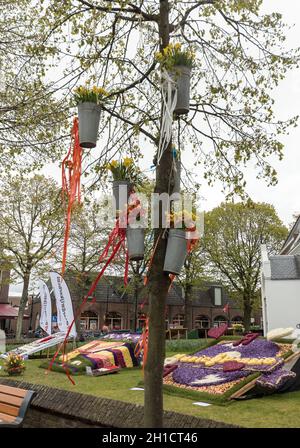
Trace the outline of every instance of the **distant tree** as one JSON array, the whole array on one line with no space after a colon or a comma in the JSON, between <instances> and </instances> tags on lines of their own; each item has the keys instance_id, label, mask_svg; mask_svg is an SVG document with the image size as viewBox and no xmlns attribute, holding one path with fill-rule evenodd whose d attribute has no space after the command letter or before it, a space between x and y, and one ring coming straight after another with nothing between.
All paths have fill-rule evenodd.
<instances>
[{"instance_id":1,"label":"distant tree","mask_svg":"<svg viewBox=\"0 0 300 448\"><path fill-rule=\"evenodd\" d=\"M51 49L44 45L36 31L36 27L32 25L32 21L36 16L32 0L6 0L0 2L1 13L0 18L0 153L1 162L0 171L5 173L10 169L28 170L39 167L46 162L53 161L60 157L64 149L62 144L56 144L66 134L65 129L69 113L68 109L69 105L61 94L60 99L55 95L56 87L46 77L45 66L38 54L29 50L33 47L43 48L44 57L48 58L51 54Z\"/></svg>"},{"instance_id":2,"label":"distant tree","mask_svg":"<svg viewBox=\"0 0 300 448\"><path fill-rule=\"evenodd\" d=\"M28 298L28 291L32 273L35 269L41 269L43 265L54 258L55 250L59 247L63 232L63 220L60 191L54 181L39 174L29 178L19 176L14 178L8 177L1 182L0 187L0 244L7 259L11 261L13 270L23 282L23 287L18 316L16 334L17 340L21 337L23 317Z\"/></svg>"},{"instance_id":3,"label":"distant tree","mask_svg":"<svg viewBox=\"0 0 300 448\"><path fill-rule=\"evenodd\" d=\"M241 298L244 312L244 328L249 331L252 310L255 303L260 285L261 255L260 247L263 242L271 253L278 253L287 235L288 231L278 216L273 206L265 203L254 203L249 201L245 203L223 203L206 214L205 221L205 232L203 241L204 247L212 264L221 274L224 281L235 294Z\"/></svg>"},{"instance_id":4,"label":"distant tree","mask_svg":"<svg viewBox=\"0 0 300 448\"><path fill-rule=\"evenodd\" d=\"M103 223L99 218L99 208L102 205L98 202L89 200L84 202L81 206L77 206L73 213L71 231L68 246L68 252L66 278L69 277L73 284L72 286L76 291L77 300L75 304L75 309L78 309L83 299L89 291L93 278L100 269L99 262L99 258L102 251L107 240L108 230L104 227ZM61 262L61 253L57 261ZM79 321L77 319L76 326L78 327Z\"/></svg>"}]
</instances>

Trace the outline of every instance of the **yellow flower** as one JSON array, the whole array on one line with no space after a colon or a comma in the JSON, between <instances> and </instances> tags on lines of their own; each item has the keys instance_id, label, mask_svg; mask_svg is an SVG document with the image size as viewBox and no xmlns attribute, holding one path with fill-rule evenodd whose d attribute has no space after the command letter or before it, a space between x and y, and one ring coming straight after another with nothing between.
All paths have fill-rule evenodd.
<instances>
[{"instance_id":1,"label":"yellow flower","mask_svg":"<svg viewBox=\"0 0 300 448\"><path fill-rule=\"evenodd\" d=\"M103 96L107 96L108 94L108 93L104 88L100 87L96 87L95 90L96 88L95 93L97 93L99 95Z\"/></svg>"},{"instance_id":2,"label":"yellow flower","mask_svg":"<svg viewBox=\"0 0 300 448\"><path fill-rule=\"evenodd\" d=\"M123 164L125 167L128 167L133 164L133 162L132 158L130 158L126 157L125 159L124 157Z\"/></svg>"},{"instance_id":3,"label":"yellow flower","mask_svg":"<svg viewBox=\"0 0 300 448\"><path fill-rule=\"evenodd\" d=\"M194 58L195 60L195 52L191 51L189 51L188 50L187 55L188 58L193 60Z\"/></svg>"},{"instance_id":4,"label":"yellow flower","mask_svg":"<svg viewBox=\"0 0 300 448\"><path fill-rule=\"evenodd\" d=\"M174 46L174 47L176 50L180 50L181 48L181 44L180 43L176 43Z\"/></svg>"},{"instance_id":5,"label":"yellow flower","mask_svg":"<svg viewBox=\"0 0 300 448\"><path fill-rule=\"evenodd\" d=\"M116 168L118 165L118 161L117 160L113 160L110 164L110 168Z\"/></svg>"}]
</instances>

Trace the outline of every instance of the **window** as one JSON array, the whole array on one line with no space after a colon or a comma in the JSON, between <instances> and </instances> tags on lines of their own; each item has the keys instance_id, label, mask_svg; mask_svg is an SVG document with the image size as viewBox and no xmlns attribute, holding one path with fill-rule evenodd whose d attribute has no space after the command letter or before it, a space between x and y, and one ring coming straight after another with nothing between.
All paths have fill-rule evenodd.
<instances>
[{"instance_id":1,"label":"window","mask_svg":"<svg viewBox=\"0 0 300 448\"><path fill-rule=\"evenodd\" d=\"M83 330L98 330L99 328L99 321L98 316L95 312L89 311L85 311L87 312L82 313L80 319L80 329Z\"/></svg>"},{"instance_id":2,"label":"window","mask_svg":"<svg viewBox=\"0 0 300 448\"><path fill-rule=\"evenodd\" d=\"M218 327L222 325L227 323L227 320L225 316L216 316L214 319L214 327Z\"/></svg>"},{"instance_id":3,"label":"window","mask_svg":"<svg viewBox=\"0 0 300 448\"><path fill-rule=\"evenodd\" d=\"M230 320L234 323L243 323L243 318L240 316L236 316L234 317Z\"/></svg>"},{"instance_id":4,"label":"window","mask_svg":"<svg viewBox=\"0 0 300 448\"><path fill-rule=\"evenodd\" d=\"M198 315L195 320L195 328L198 329L206 329L210 328L210 321L208 317L204 315Z\"/></svg>"},{"instance_id":5,"label":"window","mask_svg":"<svg viewBox=\"0 0 300 448\"><path fill-rule=\"evenodd\" d=\"M118 330L122 329L122 315L116 312L110 312L106 314L105 320L110 330Z\"/></svg>"},{"instance_id":6,"label":"window","mask_svg":"<svg viewBox=\"0 0 300 448\"><path fill-rule=\"evenodd\" d=\"M222 288L218 287L215 287L214 290L214 305L217 306L221 306L222 304Z\"/></svg>"},{"instance_id":7,"label":"window","mask_svg":"<svg viewBox=\"0 0 300 448\"><path fill-rule=\"evenodd\" d=\"M143 329L144 325L145 327L146 321L146 315L144 313L140 313L138 314L137 327L139 329Z\"/></svg>"},{"instance_id":8,"label":"window","mask_svg":"<svg viewBox=\"0 0 300 448\"><path fill-rule=\"evenodd\" d=\"M172 321L174 327L181 327L179 326L183 327L184 323L184 318L186 317L182 314L176 314L173 319L173 323Z\"/></svg>"}]
</instances>

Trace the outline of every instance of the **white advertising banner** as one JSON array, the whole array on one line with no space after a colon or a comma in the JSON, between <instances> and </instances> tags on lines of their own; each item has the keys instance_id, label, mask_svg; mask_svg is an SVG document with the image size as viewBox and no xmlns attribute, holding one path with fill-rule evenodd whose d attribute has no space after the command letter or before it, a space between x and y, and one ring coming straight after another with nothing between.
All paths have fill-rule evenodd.
<instances>
[{"instance_id":1,"label":"white advertising banner","mask_svg":"<svg viewBox=\"0 0 300 448\"><path fill-rule=\"evenodd\" d=\"M43 330L49 335L51 335L51 328L52 314L51 299L49 290L47 285L44 281L40 280L39 281L39 287L41 303L41 308L40 325Z\"/></svg>"},{"instance_id":2,"label":"white advertising banner","mask_svg":"<svg viewBox=\"0 0 300 448\"><path fill-rule=\"evenodd\" d=\"M73 321L74 317L72 301L68 287L66 283L60 274L56 272L51 272L50 277L52 285L56 300L57 314L57 322L60 332L67 332L69 327ZM69 337L75 337L77 336L75 323L74 323L70 332Z\"/></svg>"},{"instance_id":3,"label":"white advertising banner","mask_svg":"<svg viewBox=\"0 0 300 448\"><path fill-rule=\"evenodd\" d=\"M49 336L34 341L34 342L21 346L17 347L17 348L5 353L0 354L0 358L7 358L11 354L16 354L20 355L23 359L27 359L31 355L35 353L40 352L47 349L60 344L65 341L66 334L61 332Z\"/></svg>"}]
</instances>

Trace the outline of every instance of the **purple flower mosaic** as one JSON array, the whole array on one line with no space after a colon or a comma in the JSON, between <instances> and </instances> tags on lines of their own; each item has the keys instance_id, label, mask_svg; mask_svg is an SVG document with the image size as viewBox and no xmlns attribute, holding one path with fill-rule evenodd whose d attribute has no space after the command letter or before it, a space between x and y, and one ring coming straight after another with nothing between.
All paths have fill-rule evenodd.
<instances>
[{"instance_id":1,"label":"purple flower mosaic","mask_svg":"<svg viewBox=\"0 0 300 448\"><path fill-rule=\"evenodd\" d=\"M241 358L248 358L250 359L255 358L259 359L266 358L275 358L275 357L279 351L279 347L274 342L261 339L254 339L249 345L245 345L233 346L233 344L229 342L226 342L219 344L214 345L198 352L193 356L202 356L204 355L212 358L221 353L229 353L232 351L241 353ZM244 370L260 371L270 371L278 367L283 364L283 359L277 358L276 362L272 365L263 365L259 364L250 366L248 365L245 366ZM216 364L211 368L218 369L223 369L223 364Z\"/></svg>"},{"instance_id":2,"label":"purple flower mosaic","mask_svg":"<svg viewBox=\"0 0 300 448\"><path fill-rule=\"evenodd\" d=\"M101 338L102 339L107 340L126 341L131 341L135 343L140 339L141 335L142 334L136 333L130 333L126 332L124 333L109 333Z\"/></svg>"},{"instance_id":3,"label":"purple flower mosaic","mask_svg":"<svg viewBox=\"0 0 300 448\"><path fill-rule=\"evenodd\" d=\"M195 353L195 356L201 356L205 355L211 357L213 357L221 353L224 353L232 351L236 351L240 353L242 358L258 358L275 357L278 352L279 352L279 348L274 342L261 339L256 339L249 344L245 346L241 345L235 347L230 343L224 342L226 343L217 344Z\"/></svg>"},{"instance_id":4,"label":"purple flower mosaic","mask_svg":"<svg viewBox=\"0 0 300 448\"><path fill-rule=\"evenodd\" d=\"M249 344L245 346L241 345L233 348L234 350L239 351L244 358L258 358L275 357L279 351L279 347L274 342L261 339L256 339Z\"/></svg>"},{"instance_id":5,"label":"purple flower mosaic","mask_svg":"<svg viewBox=\"0 0 300 448\"><path fill-rule=\"evenodd\" d=\"M179 362L178 367L173 373L172 376L174 382L180 384L193 387L210 386L222 384L244 378L254 372L270 372L265 374L269 379L273 370L278 370L283 363L283 358L276 358L273 364L268 364L246 365L240 370L223 372L224 363L216 364L207 368L202 364ZM242 358L256 359L269 358L275 358L280 350L277 344L271 341L267 341L263 339L256 339L247 345L233 346L232 342L226 342L214 345L198 352L193 356L206 356L212 358L222 353L239 352ZM238 363L239 358L235 359Z\"/></svg>"},{"instance_id":6,"label":"purple flower mosaic","mask_svg":"<svg viewBox=\"0 0 300 448\"><path fill-rule=\"evenodd\" d=\"M199 367L189 363L183 363L172 373L173 380L177 383L194 387L208 386L217 385L225 383L244 378L252 372L239 371L229 372L218 371L211 368L207 368Z\"/></svg>"},{"instance_id":7,"label":"purple flower mosaic","mask_svg":"<svg viewBox=\"0 0 300 448\"><path fill-rule=\"evenodd\" d=\"M256 384L261 387L272 390L277 390L284 384L289 380L294 378L296 377L296 373L282 369L278 369L273 372L268 374L264 374L259 378L257 379Z\"/></svg>"}]
</instances>

